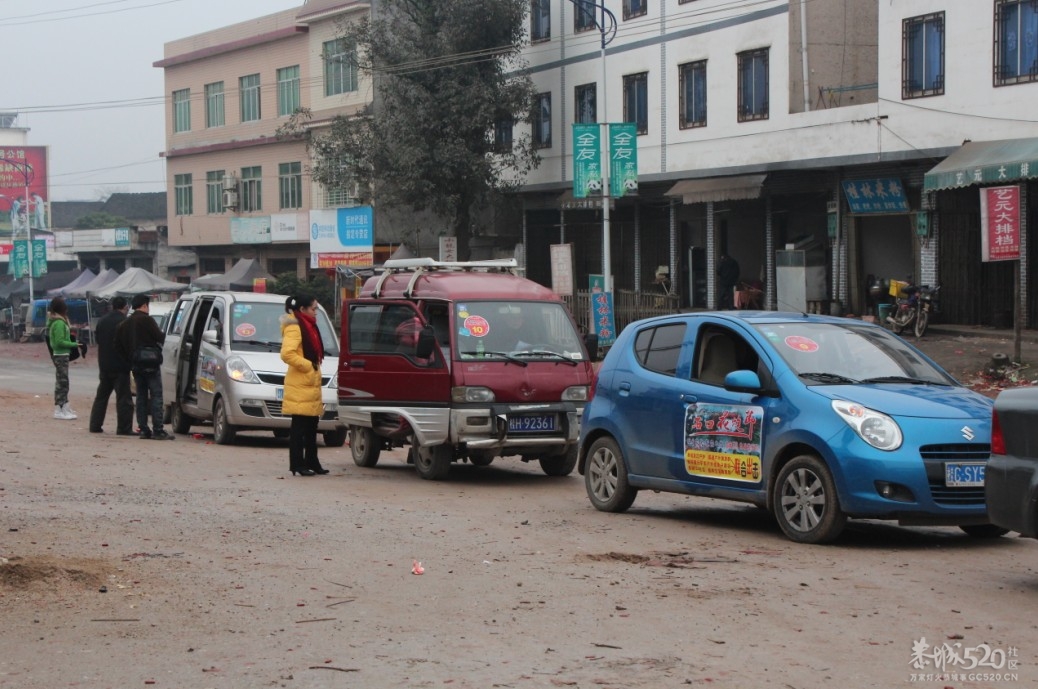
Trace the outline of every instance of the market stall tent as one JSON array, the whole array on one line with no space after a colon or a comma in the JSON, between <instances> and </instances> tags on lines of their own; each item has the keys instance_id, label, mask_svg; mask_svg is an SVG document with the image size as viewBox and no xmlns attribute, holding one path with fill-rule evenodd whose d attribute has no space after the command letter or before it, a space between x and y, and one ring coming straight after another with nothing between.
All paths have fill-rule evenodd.
<instances>
[{"instance_id":1,"label":"market stall tent","mask_svg":"<svg viewBox=\"0 0 1038 689\"><path fill-rule=\"evenodd\" d=\"M187 290L187 285L180 283L163 279L144 269L133 267L126 270L114 280L108 284L95 291L91 291L90 296L101 298L110 298L117 296L131 297L137 294L150 294L182 292Z\"/></svg>"},{"instance_id":2,"label":"market stall tent","mask_svg":"<svg viewBox=\"0 0 1038 689\"><path fill-rule=\"evenodd\" d=\"M271 280L275 278L267 272L256 259L241 259L226 273L201 276L192 281L191 286L192 290L217 290L254 291L255 279Z\"/></svg>"}]
</instances>

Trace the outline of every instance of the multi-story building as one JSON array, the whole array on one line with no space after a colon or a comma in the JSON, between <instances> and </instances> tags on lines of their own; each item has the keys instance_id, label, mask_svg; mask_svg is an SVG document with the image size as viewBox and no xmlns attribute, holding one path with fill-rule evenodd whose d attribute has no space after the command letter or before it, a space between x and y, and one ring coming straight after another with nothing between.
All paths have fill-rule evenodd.
<instances>
[{"instance_id":1,"label":"multi-story building","mask_svg":"<svg viewBox=\"0 0 1038 689\"><path fill-rule=\"evenodd\" d=\"M1025 199L1034 199L1038 128L1032 105L1038 95L1037 14L1033 3L1019 0L788 0L604 0L617 19L615 35L599 33L595 3L589 0L533 0L527 57L541 96L532 132L544 163L526 179L524 236L529 277L549 281L548 245L574 243L578 278L603 271L602 211L597 200L573 199L573 122L635 122L640 193L615 200L610 215L611 270L617 291L651 291L661 266L670 276L682 306L714 307L721 302L715 272L720 255L726 251L739 261L742 281L760 283L765 308L789 309L781 283L787 246L821 269L825 279L809 308L864 313L875 307L871 285L883 278L941 284L944 317L959 323L984 323L1013 305L1012 264L981 263L977 184L1021 182ZM951 167L970 173L949 185L933 168L951 154ZM1025 283L1036 262L1029 256L1020 261ZM1017 140L1005 148L962 143ZM1025 322L1038 323L1033 302L1025 306ZM1023 245L1034 244L1034 228L1027 229ZM996 170L974 179L974 169Z\"/></svg>"},{"instance_id":2,"label":"multi-story building","mask_svg":"<svg viewBox=\"0 0 1038 689\"><path fill-rule=\"evenodd\" d=\"M527 63L540 94L530 131L544 161L523 185L522 254L529 278L550 283L550 245L573 243L578 286L591 274L610 272L617 292L658 292L661 275L674 291L665 302L676 307L717 307L722 301L715 269L723 252L739 261L742 281L758 288L763 308L873 313L885 279L940 283L944 318L959 323L988 323L1013 307L1014 264L981 262L978 186L1018 181L1025 207L1021 280L1038 268L1026 247L1033 244L1034 177L1038 175L1038 124L1031 105L1038 93L1038 10L1021 0L602 0L616 19L615 32L599 30L601 14L594 0L531 0ZM367 74L353 70L336 41L336 20L378 11L377 2L310 0L300 7L167 44L163 61L169 104L167 139L170 244L197 246L200 273L221 272L241 255L258 258L270 273L307 270L306 212L350 201L328 196L306 177L307 152L301 142L276 137L296 107L311 108L315 128L337 115L359 113L375 100ZM602 266L606 235L599 200L573 197L573 123L635 123L639 193L612 200L608 235L609 267ZM1038 323L1038 299L1024 305L1023 323Z\"/></svg>"},{"instance_id":3,"label":"multi-story building","mask_svg":"<svg viewBox=\"0 0 1038 689\"><path fill-rule=\"evenodd\" d=\"M166 142L169 245L196 248L199 274L222 273L241 257L258 259L270 274L294 273L304 277L310 267L308 211L354 204L350 184L331 191L309 181L307 148L301 139L280 137L278 132L300 108L310 110L309 128L326 126L337 115L357 114L371 102L371 86L351 58L352 49L336 36L338 22L367 15L371 3L354 0L309 0L296 8L167 43L163 59L154 64L164 70L167 98Z\"/></svg>"}]
</instances>

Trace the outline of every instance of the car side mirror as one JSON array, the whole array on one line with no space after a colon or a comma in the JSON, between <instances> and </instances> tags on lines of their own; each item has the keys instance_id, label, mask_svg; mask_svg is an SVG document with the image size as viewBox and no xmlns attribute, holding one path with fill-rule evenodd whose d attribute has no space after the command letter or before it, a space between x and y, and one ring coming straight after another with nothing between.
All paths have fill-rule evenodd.
<instances>
[{"instance_id":1,"label":"car side mirror","mask_svg":"<svg viewBox=\"0 0 1038 689\"><path fill-rule=\"evenodd\" d=\"M762 394L763 388L759 377L756 372L749 370L736 370L727 374L724 380L724 388L729 391L756 394Z\"/></svg>"},{"instance_id":2,"label":"car side mirror","mask_svg":"<svg viewBox=\"0 0 1038 689\"><path fill-rule=\"evenodd\" d=\"M586 333L584 336L584 343L588 353L590 361L595 362L600 360L599 347L599 338L597 333Z\"/></svg>"},{"instance_id":3,"label":"car side mirror","mask_svg":"<svg viewBox=\"0 0 1038 689\"><path fill-rule=\"evenodd\" d=\"M434 330L431 325L425 325L419 332L415 356L420 359L428 359L432 354L436 347L436 340Z\"/></svg>"},{"instance_id":4,"label":"car side mirror","mask_svg":"<svg viewBox=\"0 0 1038 689\"><path fill-rule=\"evenodd\" d=\"M215 330L207 330L203 332L202 337L202 341L216 346L220 346L220 340L219 331Z\"/></svg>"}]
</instances>

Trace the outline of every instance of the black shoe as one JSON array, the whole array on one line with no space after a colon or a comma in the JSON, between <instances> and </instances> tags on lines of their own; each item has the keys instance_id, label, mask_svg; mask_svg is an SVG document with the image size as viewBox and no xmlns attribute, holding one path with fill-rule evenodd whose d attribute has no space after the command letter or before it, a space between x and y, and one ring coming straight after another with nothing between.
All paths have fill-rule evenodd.
<instances>
[{"instance_id":1,"label":"black shoe","mask_svg":"<svg viewBox=\"0 0 1038 689\"><path fill-rule=\"evenodd\" d=\"M100 428L96 429L90 428L89 431L91 433L101 433L105 432Z\"/></svg>"},{"instance_id":2,"label":"black shoe","mask_svg":"<svg viewBox=\"0 0 1038 689\"><path fill-rule=\"evenodd\" d=\"M142 439L149 440L153 438L151 431L147 429L141 429L139 433L139 438Z\"/></svg>"},{"instance_id":3,"label":"black shoe","mask_svg":"<svg viewBox=\"0 0 1038 689\"><path fill-rule=\"evenodd\" d=\"M161 429L152 434L153 439L158 440L174 440L175 436L166 432L165 430Z\"/></svg>"},{"instance_id":4,"label":"black shoe","mask_svg":"<svg viewBox=\"0 0 1038 689\"><path fill-rule=\"evenodd\" d=\"M314 471L307 469L295 470L297 469L290 469L293 476L297 474L301 476L314 476Z\"/></svg>"},{"instance_id":5,"label":"black shoe","mask_svg":"<svg viewBox=\"0 0 1038 689\"><path fill-rule=\"evenodd\" d=\"M118 436L132 436L136 437L139 435L138 432L134 431L130 430L132 431L119 431L115 434Z\"/></svg>"},{"instance_id":6,"label":"black shoe","mask_svg":"<svg viewBox=\"0 0 1038 689\"><path fill-rule=\"evenodd\" d=\"M327 469L322 468L318 467L320 468L312 469L311 471L316 474L321 475L325 475L331 472Z\"/></svg>"}]
</instances>

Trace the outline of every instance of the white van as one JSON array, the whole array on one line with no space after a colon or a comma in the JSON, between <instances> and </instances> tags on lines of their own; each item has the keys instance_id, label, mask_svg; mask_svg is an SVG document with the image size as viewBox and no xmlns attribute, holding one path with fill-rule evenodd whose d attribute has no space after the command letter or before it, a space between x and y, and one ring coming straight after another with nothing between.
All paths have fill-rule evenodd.
<instances>
[{"instance_id":1,"label":"white van","mask_svg":"<svg viewBox=\"0 0 1038 689\"><path fill-rule=\"evenodd\" d=\"M291 420L281 412L287 366L280 358L281 335L279 318L283 315L286 296L252 292L196 292L182 296L175 304L165 324L166 339L163 349L162 380L167 419L176 433L186 434L194 424L211 423L217 444L232 444L238 431L269 430L279 437L288 437ZM345 443L347 431L337 418L337 382L338 336L322 307L316 316L325 352L322 374L324 412L318 427L326 446L339 447Z\"/></svg>"}]
</instances>

